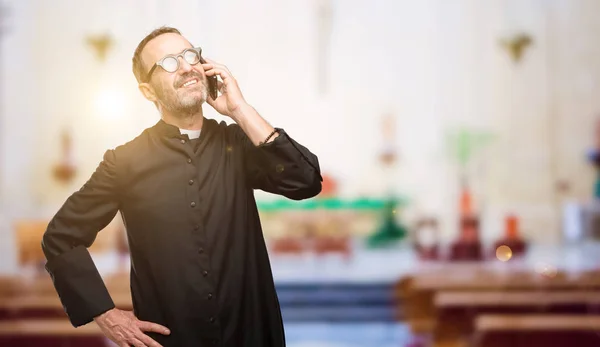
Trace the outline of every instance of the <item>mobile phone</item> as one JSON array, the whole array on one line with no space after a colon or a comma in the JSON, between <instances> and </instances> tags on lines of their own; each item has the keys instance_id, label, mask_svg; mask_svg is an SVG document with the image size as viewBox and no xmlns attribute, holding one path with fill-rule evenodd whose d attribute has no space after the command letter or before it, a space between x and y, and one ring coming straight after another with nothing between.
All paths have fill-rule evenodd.
<instances>
[{"instance_id":1,"label":"mobile phone","mask_svg":"<svg viewBox=\"0 0 600 347\"><path fill-rule=\"evenodd\" d=\"M209 93L210 97L214 100L217 98L218 90L218 86L217 77L216 75L214 76L207 77L208 81ZM205 59L201 56L200 57L200 61L202 64L206 64L206 63Z\"/></svg>"}]
</instances>

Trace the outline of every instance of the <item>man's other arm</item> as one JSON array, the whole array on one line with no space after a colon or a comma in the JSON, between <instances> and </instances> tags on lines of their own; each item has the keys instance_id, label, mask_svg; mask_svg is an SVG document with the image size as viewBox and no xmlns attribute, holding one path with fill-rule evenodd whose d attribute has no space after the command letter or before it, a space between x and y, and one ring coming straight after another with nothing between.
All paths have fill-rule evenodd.
<instances>
[{"instance_id":1,"label":"man's other arm","mask_svg":"<svg viewBox=\"0 0 600 347\"><path fill-rule=\"evenodd\" d=\"M238 141L242 143L245 150L245 169L252 188L262 190L287 197L294 200L299 200L313 197L320 193L322 188L319 162L317 156L305 147L293 139L282 129L276 129L269 125L258 113L254 108L249 105L245 105L238 110L233 118L238 125L233 126ZM278 131L265 142L274 130Z\"/></svg>"},{"instance_id":2,"label":"man's other arm","mask_svg":"<svg viewBox=\"0 0 600 347\"><path fill-rule=\"evenodd\" d=\"M87 248L92 245L99 231L106 227L115 216L119 208L119 204L116 174L115 152L110 150L104 154L104 158L90 178L80 190L71 195L50 222L43 236L41 244L44 253L47 260L46 269L52 278L54 286L60 298L64 308L73 326L77 327L91 322L93 318L115 307L106 287L91 257Z\"/></svg>"}]
</instances>

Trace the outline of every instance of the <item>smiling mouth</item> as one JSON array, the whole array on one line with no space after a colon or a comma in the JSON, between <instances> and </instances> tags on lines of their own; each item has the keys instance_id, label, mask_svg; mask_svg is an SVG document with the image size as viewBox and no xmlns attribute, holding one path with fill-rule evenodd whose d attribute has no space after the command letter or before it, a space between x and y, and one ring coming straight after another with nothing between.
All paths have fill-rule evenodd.
<instances>
[{"instance_id":1,"label":"smiling mouth","mask_svg":"<svg viewBox=\"0 0 600 347\"><path fill-rule=\"evenodd\" d=\"M182 85L182 88L186 88L194 85L198 83L198 80L197 79L193 79L188 81Z\"/></svg>"}]
</instances>

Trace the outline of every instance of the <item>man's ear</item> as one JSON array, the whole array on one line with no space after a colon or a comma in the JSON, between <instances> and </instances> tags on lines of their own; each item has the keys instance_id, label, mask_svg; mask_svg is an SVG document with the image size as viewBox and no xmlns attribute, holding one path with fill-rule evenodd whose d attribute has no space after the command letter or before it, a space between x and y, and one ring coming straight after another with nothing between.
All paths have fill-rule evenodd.
<instances>
[{"instance_id":1,"label":"man's ear","mask_svg":"<svg viewBox=\"0 0 600 347\"><path fill-rule=\"evenodd\" d=\"M154 90L152 86L148 83L141 83L137 86L146 99L150 101L154 102L158 101Z\"/></svg>"}]
</instances>

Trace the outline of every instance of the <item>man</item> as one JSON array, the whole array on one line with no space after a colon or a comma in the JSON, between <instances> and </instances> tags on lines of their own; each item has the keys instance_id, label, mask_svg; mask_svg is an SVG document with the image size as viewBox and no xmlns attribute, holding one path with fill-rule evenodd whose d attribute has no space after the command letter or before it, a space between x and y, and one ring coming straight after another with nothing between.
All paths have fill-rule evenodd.
<instances>
[{"instance_id":1,"label":"man","mask_svg":"<svg viewBox=\"0 0 600 347\"><path fill-rule=\"evenodd\" d=\"M83 187L69 198L51 221L43 237L42 246L48 261L46 265L71 323L77 327L95 320L107 337L121 346L285 346L285 341L281 315L253 191L258 189L298 200L312 197L320 193L322 181L317 157L282 130L273 128L245 100L234 77L226 67L213 61L205 61L200 54L176 29L164 27L154 31L141 41L133 56L133 70L142 94L157 106L162 119L131 141L105 153L103 161ZM134 312L126 312L116 308L87 250L100 230L113 219L117 211L121 212L126 228L131 255L131 288ZM220 113L233 119L236 124L229 125L204 118L202 107L204 100ZM208 78L219 76L220 95L214 100L208 94Z\"/></svg>"}]
</instances>

